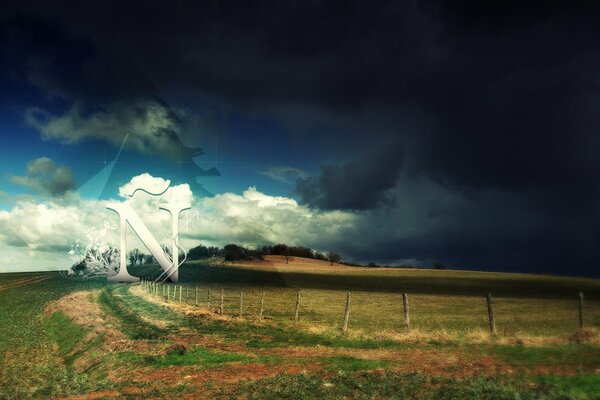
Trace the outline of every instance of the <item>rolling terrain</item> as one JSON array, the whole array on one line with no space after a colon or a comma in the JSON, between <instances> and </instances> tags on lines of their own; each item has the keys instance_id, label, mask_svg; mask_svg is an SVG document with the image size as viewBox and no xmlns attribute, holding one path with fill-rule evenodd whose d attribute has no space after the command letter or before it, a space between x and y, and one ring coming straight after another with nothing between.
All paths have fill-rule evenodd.
<instances>
[{"instance_id":1,"label":"rolling terrain","mask_svg":"<svg viewBox=\"0 0 600 400\"><path fill-rule=\"evenodd\" d=\"M180 284L155 285L147 281L134 285L67 279L56 273L0 275L1 324L0 398L333 398L414 398L591 399L600 394L600 281L536 275L449 271L355 268L302 259L285 260L272 257L265 261L218 266L192 261L181 266ZM497 332L489 334L485 297L487 292L493 293ZM585 328L579 329L577 292L585 292ZM155 266L132 267L133 274L150 277L159 272ZM407 292L410 306L410 330L403 318L402 292ZM341 331L348 290L351 294L347 332ZM221 289L224 297L221 315Z\"/></svg>"}]
</instances>

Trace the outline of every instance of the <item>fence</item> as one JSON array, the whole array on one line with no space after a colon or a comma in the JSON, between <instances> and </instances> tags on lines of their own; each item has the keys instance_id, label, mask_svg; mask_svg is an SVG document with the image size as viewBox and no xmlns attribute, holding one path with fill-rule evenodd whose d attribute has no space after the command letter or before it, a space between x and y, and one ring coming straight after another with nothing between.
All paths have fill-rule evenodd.
<instances>
[{"instance_id":1,"label":"fence","mask_svg":"<svg viewBox=\"0 0 600 400\"><path fill-rule=\"evenodd\" d=\"M204 287L156 282L145 279L141 284L146 291L167 301L175 301L208 308L212 312L223 315L295 322L339 327L344 333L350 329L376 330L409 330L414 327L427 330L441 330L459 332L474 328L486 329L492 334L509 334L522 333L546 335L572 333L577 328L583 328L588 320L597 326L600 321L600 306L595 300L592 308L587 306L582 293L572 299L532 299L494 298L491 292L480 297L399 293L348 292L329 290L308 289L304 290L283 289L227 288Z\"/></svg>"}]
</instances>

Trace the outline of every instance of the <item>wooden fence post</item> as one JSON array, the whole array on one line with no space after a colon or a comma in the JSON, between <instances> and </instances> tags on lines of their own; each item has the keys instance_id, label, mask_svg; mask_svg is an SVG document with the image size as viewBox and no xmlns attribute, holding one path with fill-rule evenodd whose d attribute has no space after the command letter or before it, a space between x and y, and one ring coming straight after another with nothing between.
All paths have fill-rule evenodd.
<instances>
[{"instance_id":1,"label":"wooden fence post","mask_svg":"<svg viewBox=\"0 0 600 400\"><path fill-rule=\"evenodd\" d=\"M265 292L263 291L261 296L260 305L259 317L261 320L263 316L264 306L264 302Z\"/></svg>"},{"instance_id":2,"label":"wooden fence post","mask_svg":"<svg viewBox=\"0 0 600 400\"><path fill-rule=\"evenodd\" d=\"M186 303L188 302L189 298L189 288L190 287L186 286L186 294L185 299Z\"/></svg>"},{"instance_id":3,"label":"wooden fence post","mask_svg":"<svg viewBox=\"0 0 600 400\"><path fill-rule=\"evenodd\" d=\"M167 285L167 301L171 300L170 299L170 285Z\"/></svg>"},{"instance_id":4,"label":"wooden fence post","mask_svg":"<svg viewBox=\"0 0 600 400\"><path fill-rule=\"evenodd\" d=\"M211 293L210 288L208 288L207 297L207 307L210 311L211 297Z\"/></svg>"},{"instance_id":5,"label":"wooden fence post","mask_svg":"<svg viewBox=\"0 0 600 400\"><path fill-rule=\"evenodd\" d=\"M406 326L407 329L410 330L410 323L409 304L408 297L407 293L402 293L403 307L404 322Z\"/></svg>"},{"instance_id":6,"label":"wooden fence post","mask_svg":"<svg viewBox=\"0 0 600 400\"><path fill-rule=\"evenodd\" d=\"M200 305L198 303L198 288L196 285L195 290L195 306L196 306Z\"/></svg>"},{"instance_id":7,"label":"wooden fence post","mask_svg":"<svg viewBox=\"0 0 600 400\"><path fill-rule=\"evenodd\" d=\"M345 308L344 315L343 319L342 332L346 332L347 330L349 318L350 307L351 293L347 291L347 295Z\"/></svg>"},{"instance_id":8,"label":"wooden fence post","mask_svg":"<svg viewBox=\"0 0 600 400\"><path fill-rule=\"evenodd\" d=\"M239 312L239 313L240 318L243 314L243 291L240 291L240 295Z\"/></svg>"},{"instance_id":9,"label":"wooden fence post","mask_svg":"<svg viewBox=\"0 0 600 400\"><path fill-rule=\"evenodd\" d=\"M489 322L490 332L492 335L495 334L495 324L493 306L493 301L491 293L487 293L486 300L487 298L487 306Z\"/></svg>"},{"instance_id":10,"label":"wooden fence post","mask_svg":"<svg viewBox=\"0 0 600 400\"><path fill-rule=\"evenodd\" d=\"M583 292L579 292L579 324L580 328L583 328L584 326L584 296Z\"/></svg>"},{"instance_id":11,"label":"wooden fence post","mask_svg":"<svg viewBox=\"0 0 600 400\"><path fill-rule=\"evenodd\" d=\"M224 311L224 292L222 288L220 291L220 315L223 315Z\"/></svg>"},{"instance_id":12,"label":"wooden fence post","mask_svg":"<svg viewBox=\"0 0 600 400\"><path fill-rule=\"evenodd\" d=\"M297 294L295 310L295 314L294 321L296 322L298 321L300 305L301 301L301 292L302 291L298 290Z\"/></svg>"}]
</instances>

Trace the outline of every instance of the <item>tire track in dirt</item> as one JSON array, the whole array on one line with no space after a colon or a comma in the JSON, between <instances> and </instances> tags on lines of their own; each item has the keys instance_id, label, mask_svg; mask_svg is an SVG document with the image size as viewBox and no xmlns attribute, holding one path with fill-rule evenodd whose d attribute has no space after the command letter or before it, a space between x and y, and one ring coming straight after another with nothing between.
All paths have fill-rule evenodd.
<instances>
[{"instance_id":1,"label":"tire track in dirt","mask_svg":"<svg viewBox=\"0 0 600 400\"><path fill-rule=\"evenodd\" d=\"M37 276L29 278L17 280L0 286L0 292L6 290L14 288L28 285L36 283L55 277L54 275L37 275Z\"/></svg>"}]
</instances>

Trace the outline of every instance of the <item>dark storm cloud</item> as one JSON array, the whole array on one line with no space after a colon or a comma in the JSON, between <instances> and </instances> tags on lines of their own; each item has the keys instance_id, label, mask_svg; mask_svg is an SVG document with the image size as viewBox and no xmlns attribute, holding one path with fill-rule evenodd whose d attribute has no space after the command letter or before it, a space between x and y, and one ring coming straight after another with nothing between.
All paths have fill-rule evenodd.
<instances>
[{"instance_id":1,"label":"dark storm cloud","mask_svg":"<svg viewBox=\"0 0 600 400\"><path fill-rule=\"evenodd\" d=\"M404 160L404 148L397 143L393 143L363 156L340 165L325 165L321 168L320 175L316 177L301 178L297 180L296 189L303 201L308 204L323 209L350 209L361 210L373 208L385 200L386 194L390 194L389 190L394 187L399 176Z\"/></svg>"},{"instance_id":2,"label":"dark storm cloud","mask_svg":"<svg viewBox=\"0 0 600 400\"><path fill-rule=\"evenodd\" d=\"M91 38L81 35L64 24L35 13L14 14L7 12L1 19L0 33L1 57L4 72L10 73L12 77L23 83L28 83L43 90L48 96L88 102L95 106L118 99L127 99L152 96L156 94L152 86L132 61L125 54L119 55L111 52L109 48L94 42Z\"/></svg>"},{"instance_id":3,"label":"dark storm cloud","mask_svg":"<svg viewBox=\"0 0 600 400\"><path fill-rule=\"evenodd\" d=\"M18 10L4 13L0 20L0 75L22 85L29 85L40 90L48 102L41 105L29 105L23 111L23 120L27 125L36 129L44 140L55 140L68 144L76 144L89 139L103 140L117 148L121 146L148 155L159 155L186 166L184 173L196 184L196 176L218 176L219 172L214 168L207 170L198 167L191 159L203 153L196 140L184 144L180 137L186 132L210 129L210 119L185 107L172 106L159 97L158 93L128 52L83 33L68 21L50 17L52 12L35 11L35 7L24 6L25 13ZM202 192L203 188L197 186L197 191Z\"/></svg>"},{"instance_id":4,"label":"dark storm cloud","mask_svg":"<svg viewBox=\"0 0 600 400\"><path fill-rule=\"evenodd\" d=\"M598 240L600 197L599 173L600 116L600 6L592 2L427 2L322 2L314 1L261 3L220 1L196 2L30 2L0 6L3 16L32 24L11 33L12 46L2 46L32 84L94 104L156 95L157 87L178 87L193 91L226 109L279 122L290 131L309 122L323 126L318 142L336 155L337 165L323 159L320 175L298 181L298 190L304 202L324 208L346 208L377 211L390 205L381 199L408 197L395 183L402 169L415 180L432 181L446 191L440 197L462 195L472 206L491 191L511 200L507 203L487 202L480 213L498 216L486 226L451 202L443 206L455 218L449 223L437 214L427 231L410 238L396 238L397 252L422 257L429 251L463 262L487 257L492 260L516 250L535 265L563 263L568 254L587 263L599 257L592 245L577 246L568 233L577 228L579 241ZM376 157L365 156L389 142L400 143L405 150L404 164L386 164ZM516 221L499 236L493 229L502 220ZM512 216L536 214L536 218L513 220ZM373 248L387 238L369 238ZM318 141L308 128L302 132L308 139ZM354 257L372 257L367 248ZM552 244L545 253L539 243ZM486 248L486 256L474 257ZM538 233L550 229L553 235ZM464 238L463 242L443 238Z\"/></svg>"},{"instance_id":5,"label":"dark storm cloud","mask_svg":"<svg viewBox=\"0 0 600 400\"><path fill-rule=\"evenodd\" d=\"M434 176L443 184L459 187L500 187L516 191L533 186L571 187L575 178L586 181L600 171L591 148L600 144L597 135L598 82L596 72L600 66L596 7L577 2L560 4L539 2L520 8L507 3L483 5L471 2L385 2L367 6L360 2L339 4L314 2L260 4L228 3L159 2L119 4L99 1L90 12L85 4L46 9L38 4L39 11L72 37L58 48L73 48L66 60L74 59L72 69L60 63L44 78L79 95L109 92L115 97L151 95L154 85L192 88L206 95L224 99L225 108L240 108L295 125L293 108L304 104L314 108L306 119L329 121L333 126L329 141L335 144L343 135L349 155L354 157L360 148L395 137L404 142L414 167ZM369 132L369 139L360 134L349 137L340 126ZM360 116L375 110L376 116L366 120ZM63 78L72 71L76 72L72 79ZM22 6L31 13L36 7Z\"/></svg>"}]
</instances>

